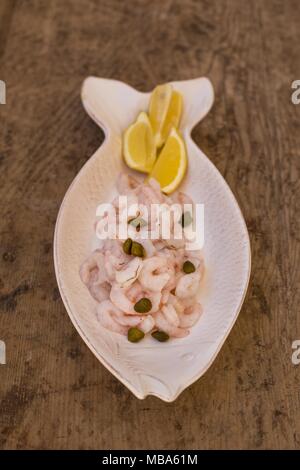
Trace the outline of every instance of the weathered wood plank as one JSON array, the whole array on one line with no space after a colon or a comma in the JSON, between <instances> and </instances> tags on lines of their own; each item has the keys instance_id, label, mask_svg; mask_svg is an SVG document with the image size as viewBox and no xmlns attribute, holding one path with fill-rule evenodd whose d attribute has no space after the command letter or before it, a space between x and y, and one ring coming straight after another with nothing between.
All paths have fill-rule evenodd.
<instances>
[{"instance_id":1,"label":"weathered wood plank","mask_svg":"<svg viewBox=\"0 0 300 470\"><path fill-rule=\"evenodd\" d=\"M1 63L1 58L4 53L8 37L11 22L14 8L16 3L15 0L1 0L0 7L0 65Z\"/></svg>"}]
</instances>

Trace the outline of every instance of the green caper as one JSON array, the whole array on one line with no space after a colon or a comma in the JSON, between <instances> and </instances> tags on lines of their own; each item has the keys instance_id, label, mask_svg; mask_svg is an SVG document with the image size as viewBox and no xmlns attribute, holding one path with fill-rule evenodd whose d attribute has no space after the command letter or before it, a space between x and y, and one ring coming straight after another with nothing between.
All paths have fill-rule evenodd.
<instances>
[{"instance_id":1,"label":"green caper","mask_svg":"<svg viewBox=\"0 0 300 470\"><path fill-rule=\"evenodd\" d=\"M131 254L132 240L133 239L129 238L123 243L123 250L126 254L130 255Z\"/></svg>"},{"instance_id":2,"label":"green caper","mask_svg":"<svg viewBox=\"0 0 300 470\"><path fill-rule=\"evenodd\" d=\"M155 331L151 333L152 337L156 339L156 340L160 342L164 342L168 340L169 339L169 335L166 333L162 331Z\"/></svg>"},{"instance_id":3,"label":"green caper","mask_svg":"<svg viewBox=\"0 0 300 470\"><path fill-rule=\"evenodd\" d=\"M188 274L195 272L195 267L193 263L190 261L188 260L184 262L183 267L184 268L182 268L185 273Z\"/></svg>"},{"instance_id":4,"label":"green caper","mask_svg":"<svg viewBox=\"0 0 300 470\"><path fill-rule=\"evenodd\" d=\"M182 227L186 227L190 225L191 224L193 220L190 212L186 212L182 214L181 219L181 223Z\"/></svg>"},{"instance_id":5,"label":"green caper","mask_svg":"<svg viewBox=\"0 0 300 470\"><path fill-rule=\"evenodd\" d=\"M135 327L131 327L128 331L128 339L129 341L134 343L138 342L143 339L145 335L144 332Z\"/></svg>"},{"instance_id":6,"label":"green caper","mask_svg":"<svg viewBox=\"0 0 300 470\"><path fill-rule=\"evenodd\" d=\"M145 313L149 312L152 308L152 304L149 298L141 298L134 306L134 310L139 313Z\"/></svg>"},{"instance_id":7,"label":"green caper","mask_svg":"<svg viewBox=\"0 0 300 470\"><path fill-rule=\"evenodd\" d=\"M146 253L143 247L140 243L133 241L131 247L131 253L133 256L144 257Z\"/></svg>"}]
</instances>

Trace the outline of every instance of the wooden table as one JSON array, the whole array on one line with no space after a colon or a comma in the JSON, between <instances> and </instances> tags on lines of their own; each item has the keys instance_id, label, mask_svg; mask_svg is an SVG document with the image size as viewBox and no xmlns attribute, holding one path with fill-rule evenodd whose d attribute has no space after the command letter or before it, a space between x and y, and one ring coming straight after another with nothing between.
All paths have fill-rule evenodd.
<instances>
[{"instance_id":1,"label":"wooden table","mask_svg":"<svg viewBox=\"0 0 300 470\"><path fill-rule=\"evenodd\" d=\"M300 186L300 107L291 103L291 83L300 77L300 4L298 0L188 0L184 1L58 0L0 0L0 78L7 84L7 105L0 105L0 237L0 338L7 343L7 365L0 365L0 447L6 449L75 449L131 449L300 448L300 367L292 364L292 342L300 337L300 269L300 219L299 208ZM80 87L84 78L90 74L123 80L144 91L168 80L208 76L214 84L216 96L215 106L206 119L194 130L194 138L227 180L242 208L251 237L253 264L251 281L247 297L238 320L218 357L208 372L173 403L167 404L152 397L140 402L100 364L84 344L70 322L59 295L54 274L52 248L54 224L63 195L76 174L102 141L103 136L85 113L80 102Z\"/></svg>"}]
</instances>

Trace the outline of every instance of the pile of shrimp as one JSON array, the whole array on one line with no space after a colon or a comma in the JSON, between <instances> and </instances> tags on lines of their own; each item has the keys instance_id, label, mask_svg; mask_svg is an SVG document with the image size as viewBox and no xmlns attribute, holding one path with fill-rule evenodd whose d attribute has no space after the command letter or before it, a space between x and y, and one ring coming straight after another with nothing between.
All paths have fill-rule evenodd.
<instances>
[{"instance_id":1,"label":"pile of shrimp","mask_svg":"<svg viewBox=\"0 0 300 470\"><path fill-rule=\"evenodd\" d=\"M204 261L200 250L186 251L184 240L172 239L142 239L140 231L136 231L135 239L145 248L145 254L143 258L124 253L123 247L124 239L111 239L101 240L101 244L88 258L82 265L80 269L80 277L97 303L97 319L103 327L113 332L127 336L129 328L136 327L145 334L157 331L162 331L170 337L181 338L189 335L189 330L198 320L202 313L202 308L197 299L201 280L204 269ZM171 196L165 196L160 190L160 186L156 181L151 179L146 183L140 183L128 175L121 174L117 182L117 187L119 194L146 206L163 203L168 204L176 203L181 205L192 202L188 196L180 192ZM139 313L133 308L142 297L151 300L152 309L146 313ZM195 268L194 272L187 274L182 269L183 263L187 260L191 261Z\"/></svg>"}]
</instances>

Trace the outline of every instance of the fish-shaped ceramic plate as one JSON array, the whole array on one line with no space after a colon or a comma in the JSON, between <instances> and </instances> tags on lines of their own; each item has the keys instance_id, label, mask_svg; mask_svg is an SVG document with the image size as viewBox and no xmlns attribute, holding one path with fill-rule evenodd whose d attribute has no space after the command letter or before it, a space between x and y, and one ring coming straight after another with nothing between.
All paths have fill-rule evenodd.
<instances>
[{"instance_id":1,"label":"fish-shaped ceramic plate","mask_svg":"<svg viewBox=\"0 0 300 470\"><path fill-rule=\"evenodd\" d=\"M202 316L187 338L173 339L165 343L158 343L150 337L137 344L129 343L126 338L101 327L96 318L94 301L80 279L79 270L81 264L95 246L94 224L96 209L99 203L111 201L116 193L115 182L121 171L129 171L122 159L122 133L136 118L140 111L148 109L150 93L142 93L120 81L91 77L84 81L82 89L82 100L87 113L104 131L105 139L102 145L87 162L76 177L65 195L57 219L54 243L54 258L57 281L64 304L71 319L79 334L101 363L140 399L152 394L167 402L173 401L187 387L202 376L215 359L237 318L245 296L250 274L251 257L248 232L239 206L226 182L215 167L191 138L191 132L194 126L205 117L213 104L214 96L212 84L207 78L173 82L172 86L182 94L184 104L180 130L185 140L189 159L188 171L180 189L190 195L196 203L204 203L205 225L205 242L203 252L207 271L200 292L204 311Z\"/></svg>"}]
</instances>

